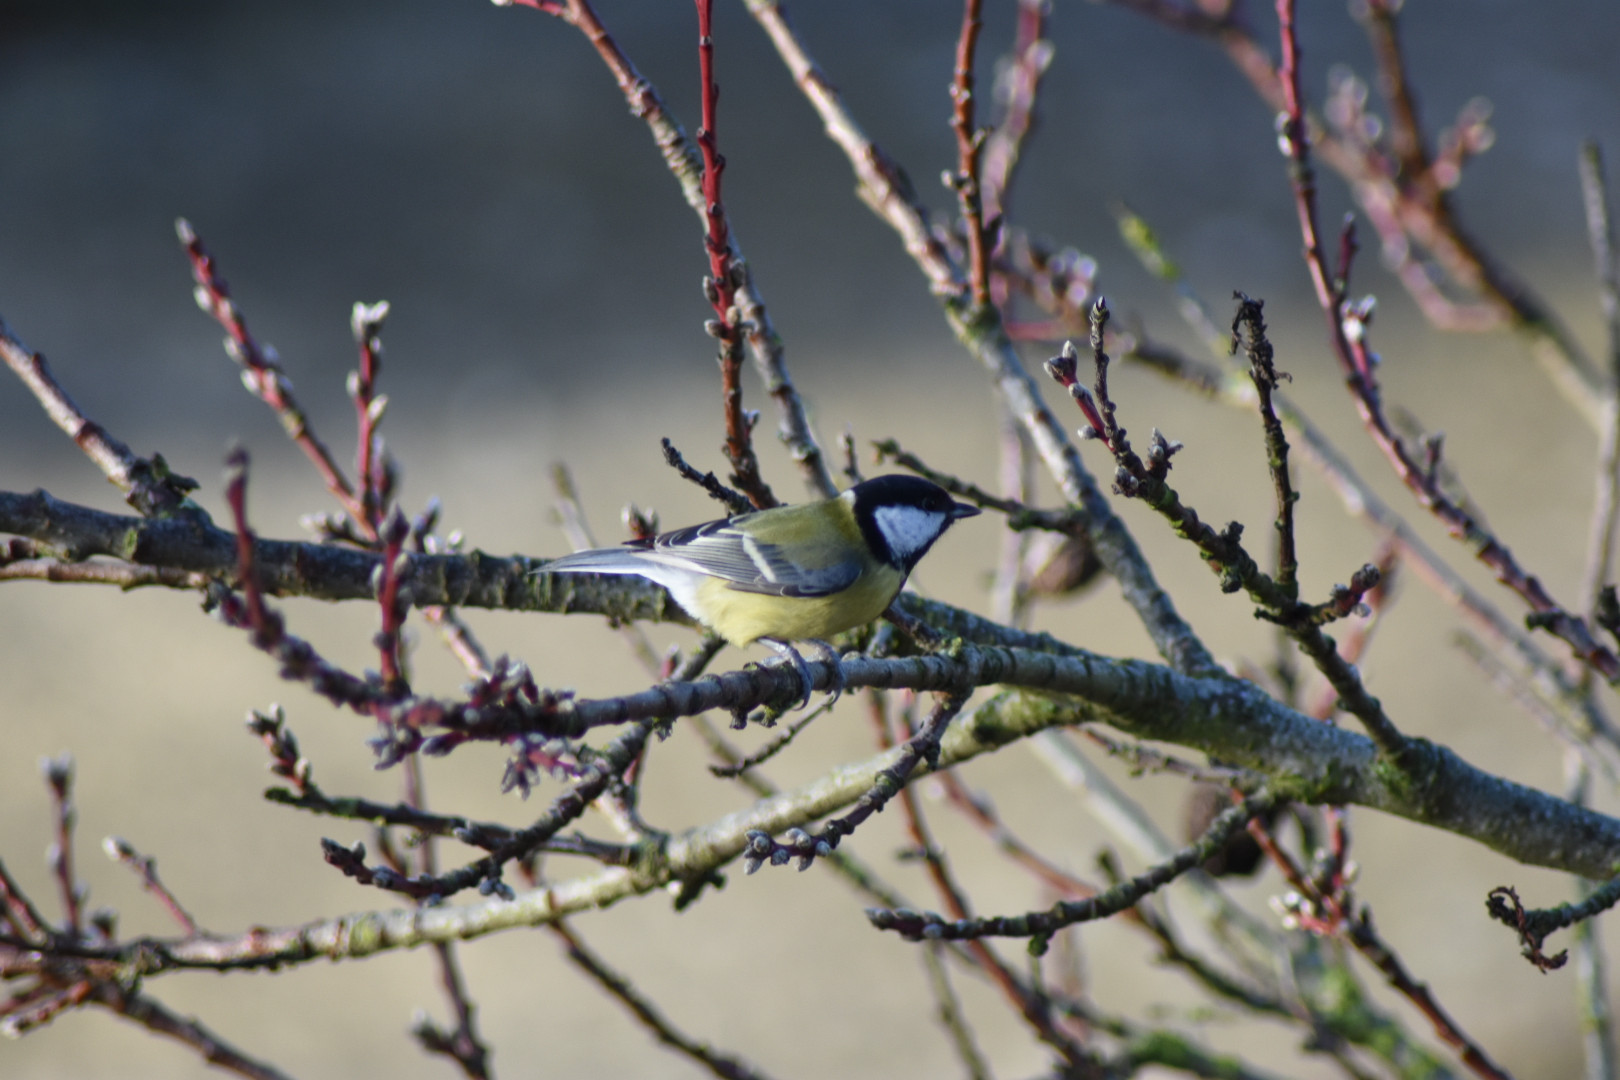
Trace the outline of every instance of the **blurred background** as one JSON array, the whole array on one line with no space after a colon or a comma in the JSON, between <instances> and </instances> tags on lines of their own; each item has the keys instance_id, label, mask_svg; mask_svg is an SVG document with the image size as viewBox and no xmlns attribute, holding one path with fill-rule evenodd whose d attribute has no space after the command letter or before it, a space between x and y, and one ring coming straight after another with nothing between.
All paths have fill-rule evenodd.
<instances>
[{"instance_id":1,"label":"blurred background","mask_svg":"<svg viewBox=\"0 0 1620 1080\"><path fill-rule=\"evenodd\" d=\"M242 390L214 323L198 311L172 221L188 217L216 258L259 341L274 345L316 427L345 461L353 454L351 304L387 298L384 431L402 467L406 510L442 498L445 525L491 553L555 554L568 547L551 518L550 465L567 461L602 543L620 539L619 508L633 501L675 525L714 516L714 507L660 464L657 438L670 435L698 467L720 469L719 399L698 222L586 40L561 21L470 0L116 4L0 4L0 315L113 434L202 481L201 502L221 515L219 468L233 441L253 453L252 520L264 536L298 537L300 514L334 508L271 414ZM396 799L398 776L371 771L367 727L291 684L186 594L7 583L0 591L0 857L43 903L50 815L36 759L70 750L79 761L80 858L93 903L117 907L125 931L173 932L131 876L99 855L100 837L117 832L146 852L203 924L222 933L389 905L321 864L317 838L367 839L353 823L315 821L262 803L264 750L239 727L246 711L280 701L327 791ZM1109 5L1060 5L1050 22L1056 53L1011 210L1016 224L1092 256L1115 316L1199 357L1203 347L1118 239L1110 204L1128 199L1219 315L1234 288L1262 298L1291 391L1393 503L1411 507L1363 439L1324 346L1270 114L1218 50ZM994 486L996 413L986 380L953 342L937 306L892 234L855 199L847 166L740 4L719 4L716 33L727 209L823 439L894 437L938 466ZM953 1071L912 946L870 932L846 889L821 871L742 876L680 916L655 896L573 924L687 1029L782 1075L894 1076ZM1491 101L1495 147L1468 168L1455 200L1470 233L1553 304L1593 356L1604 348L1575 171L1584 138L1620 158L1620 7L1568 1L1535 4L1412 5L1402 24L1430 135L1478 96ZM1356 280L1381 302L1374 331L1390 395L1435 429L1499 535L1563 598L1577 591L1596 444L1511 336L1447 336L1428 330L1367 239ZM1569 881L1366 811L1353 817L1364 898L1411 967L1501 1062L1527 1076L1572 1075L1580 1067L1571 975L1539 976L1481 910L1486 889L1510 882L1541 907L1567 898ZM299 1077L446 1075L404 1035L415 1008L445 1016L426 954L260 975L164 977L150 991ZM792 10L806 41L859 119L937 209L950 197L934 178L955 164L948 105L957 5L821 1ZM562 961L550 935L515 933L462 950L483 1031L504 1074L694 1076ZM1452 648L1453 614L1409 576L1363 667L1398 724L1523 782L1561 791L1561 755ZM1125 424L1183 440L1176 484L1209 521L1242 520L1262 536L1271 498L1255 421L1126 369L1114 381ZM1101 925L1082 934L1091 989L1106 1008L1143 1015L1146 1004L1288 1075L1331 1075L1281 1031L1183 1011L1199 999L1125 930ZM0 1051L6 1077L203 1076L199 1060L109 1016L74 1013ZM596 620L470 613L487 646L530 662L541 682L600 695L641 685L615 635ZM1082 873L1110 838L1023 748L964 770L1024 835ZM121 501L18 384L0 379L0 485L122 510ZM1177 602L1224 660L1266 660L1271 638L1145 510L1121 508ZM601 17L690 131L699 113L692 6L602 2ZM656 825L680 830L750 802L705 772L701 747L678 728L651 758L647 812ZM1372 556L1378 543L1306 472L1301 541L1304 586L1318 596ZM430 769L433 804L472 816L523 823L544 805L497 794L501 755L474 748ZM984 611L997 524L983 518L954 532L914 579L923 592ZM1342 5L1312 4L1302 14L1306 93L1319 103L1337 64L1371 78L1367 41ZM1152 655L1111 584L1081 602L1039 610L1037 624L1109 655ZM983 912L1011 911L1047 902L943 808L935 821ZM375 664L372 608L288 601L291 629L353 669ZM872 752L861 712L850 699L775 764L789 784ZM1045 1059L987 990L963 989L984 1047L1003 1076L1036 1073ZM855 848L933 907L890 819L858 833ZM423 626L415 655L420 688L451 693L462 677ZM802 495L754 382L768 478L786 499ZM980 77L1012 39L1013 5L988 2ZM1167 825L1179 819L1181 785L1147 778L1131 787ZM1323 223L1351 207L1341 182L1323 172ZM1282 887L1274 875L1239 890L1257 911ZM651 627L655 644L692 642L683 630ZM1255 6L1262 41L1275 37L1269 9Z\"/></svg>"}]
</instances>

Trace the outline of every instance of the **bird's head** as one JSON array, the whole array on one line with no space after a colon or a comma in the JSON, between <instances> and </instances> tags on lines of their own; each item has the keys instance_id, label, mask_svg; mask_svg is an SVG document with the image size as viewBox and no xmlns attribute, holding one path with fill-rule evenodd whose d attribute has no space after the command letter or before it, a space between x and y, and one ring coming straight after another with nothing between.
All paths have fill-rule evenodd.
<instances>
[{"instance_id":1,"label":"bird's head","mask_svg":"<svg viewBox=\"0 0 1620 1080\"><path fill-rule=\"evenodd\" d=\"M885 475L857 484L844 494L851 500L854 515L868 543L879 558L908 573L952 523L960 519L977 515L981 510L971 505L954 501L944 489L928 480L909 475Z\"/></svg>"}]
</instances>

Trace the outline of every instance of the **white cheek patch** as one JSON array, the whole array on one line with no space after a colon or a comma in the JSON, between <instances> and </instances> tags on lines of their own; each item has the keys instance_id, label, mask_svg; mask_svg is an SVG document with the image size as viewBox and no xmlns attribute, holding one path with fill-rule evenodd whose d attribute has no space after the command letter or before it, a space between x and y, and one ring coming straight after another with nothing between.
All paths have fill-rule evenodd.
<instances>
[{"instance_id":1,"label":"white cheek patch","mask_svg":"<svg viewBox=\"0 0 1620 1080\"><path fill-rule=\"evenodd\" d=\"M878 507L873 513L873 518L895 558L904 564L910 562L939 537L948 523L946 515L910 506Z\"/></svg>"}]
</instances>

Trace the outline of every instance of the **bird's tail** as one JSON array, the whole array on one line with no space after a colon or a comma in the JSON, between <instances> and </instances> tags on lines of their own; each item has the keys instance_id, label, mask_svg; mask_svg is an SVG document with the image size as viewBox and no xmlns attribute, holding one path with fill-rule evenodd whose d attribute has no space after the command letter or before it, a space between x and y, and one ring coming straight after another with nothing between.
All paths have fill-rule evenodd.
<instances>
[{"instance_id":1,"label":"bird's tail","mask_svg":"<svg viewBox=\"0 0 1620 1080\"><path fill-rule=\"evenodd\" d=\"M633 549L605 548L577 552L549 561L537 569L536 573L592 573L646 576L650 566L641 554Z\"/></svg>"}]
</instances>

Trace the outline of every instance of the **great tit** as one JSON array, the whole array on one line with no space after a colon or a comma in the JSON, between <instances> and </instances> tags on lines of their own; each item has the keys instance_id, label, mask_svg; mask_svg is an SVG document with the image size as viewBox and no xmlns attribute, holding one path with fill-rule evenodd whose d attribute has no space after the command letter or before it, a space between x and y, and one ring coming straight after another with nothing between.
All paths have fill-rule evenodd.
<instances>
[{"instance_id":1,"label":"great tit","mask_svg":"<svg viewBox=\"0 0 1620 1080\"><path fill-rule=\"evenodd\" d=\"M910 571L953 522L981 513L975 506L954 501L939 485L915 476L888 475L861 482L832 499L747 513L681 529L614 548L581 551L546 563L538 572L639 575L664 586L686 612L733 645L763 642L788 658L799 672L808 699L811 679L792 641L810 641L831 650L822 639L867 623L881 614L902 588Z\"/></svg>"}]
</instances>

